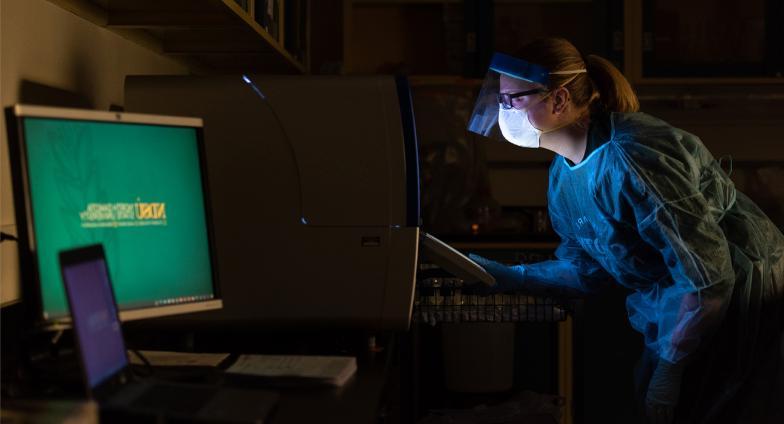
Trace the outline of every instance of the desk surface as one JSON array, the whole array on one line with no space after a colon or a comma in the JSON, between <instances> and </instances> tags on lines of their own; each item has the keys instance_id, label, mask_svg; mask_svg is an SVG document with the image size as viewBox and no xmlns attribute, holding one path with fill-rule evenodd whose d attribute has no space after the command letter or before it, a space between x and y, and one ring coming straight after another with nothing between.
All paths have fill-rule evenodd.
<instances>
[{"instance_id":1,"label":"desk surface","mask_svg":"<svg viewBox=\"0 0 784 424\"><path fill-rule=\"evenodd\" d=\"M84 400L80 401L74 400L20 400L8 401L4 400L0 415L0 421L5 424L19 424L36 423L45 424L68 423L93 424L98 422L98 407L95 402Z\"/></svg>"},{"instance_id":2,"label":"desk surface","mask_svg":"<svg viewBox=\"0 0 784 424\"><path fill-rule=\"evenodd\" d=\"M357 372L341 387L308 387L268 388L276 391L281 395L278 404L270 420L271 424L292 424L322 422L357 423L373 423L379 421L378 415L382 400L385 381L385 354L371 354L367 357L358 359L357 363L358 367Z\"/></svg>"},{"instance_id":3,"label":"desk surface","mask_svg":"<svg viewBox=\"0 0 784 424\"><path fill-rule=\"evenodd\" d=\"M281 396L269 420L273 424L294 424L320 422L361 423L377 423L385 384L385 362L387 354L370 354L357 360L357 372L342 387L292 387L280 388L258 385L238 384L227 378L219 369L204 369L196 380L205 383L239 388L277 391ZM3 423L91 423L98 422L98 410L95 403L87 401L55 399L38 400L15 399L11 400L3 399L1 419ZM156 368L155 377L165 380L183 381L192 370L175 369L176 367Z\"/></svg>"}]
</instances>

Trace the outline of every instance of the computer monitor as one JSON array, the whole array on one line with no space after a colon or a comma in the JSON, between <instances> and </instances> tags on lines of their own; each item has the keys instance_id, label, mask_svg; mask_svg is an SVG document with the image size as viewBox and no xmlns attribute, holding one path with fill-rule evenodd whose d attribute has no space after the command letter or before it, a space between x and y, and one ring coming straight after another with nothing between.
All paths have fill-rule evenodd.
<instances>
[{"instance_id":1,"label":"computer monitor","mask_svg":"<svg viewBox=\"0 0 784 424\"><path fill-rule=\"evenodd\" d=\"M24 303L31 306L36 319L50 324L68 320L69 312L58 263L58 253L63 250L99 243L104 245L121 319L128 320L222 308L218 290L204 156L202 119L18 105L6 109L20 255L20 270Z\"/></svg>"}]
</instances>

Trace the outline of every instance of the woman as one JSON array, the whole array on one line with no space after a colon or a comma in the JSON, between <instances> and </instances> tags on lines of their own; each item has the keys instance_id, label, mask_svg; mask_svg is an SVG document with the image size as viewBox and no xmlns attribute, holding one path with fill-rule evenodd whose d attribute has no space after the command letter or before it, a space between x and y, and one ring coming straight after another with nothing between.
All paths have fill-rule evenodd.
<instances>
[{"instance_id":1,"label":"woman","mask_svg":"<svg viewBox=\"0 0 784 424\"><path fill-rule=\"evenodd\" d=\"M612 280L634 291L626 300L630 325L644 335L646 351L637 371L641 407L650 422L780 422L782 383L782 303L784 299L784 236L751 200L734 188L733 183L697 137L638 111L639 103L628 82L611 63L592 54L584 58L572 44L563 39L542 39L529 44L515 57L496 54L468 129L490 137L494 133L519 146L544 148L557 153L550 169L548 205L553 227L563 240L556 252L557 260L508 267L475 255L470 256L498 280L497 290L523 290L560 295L595 291Z\"/></svg>"}]
</instances>

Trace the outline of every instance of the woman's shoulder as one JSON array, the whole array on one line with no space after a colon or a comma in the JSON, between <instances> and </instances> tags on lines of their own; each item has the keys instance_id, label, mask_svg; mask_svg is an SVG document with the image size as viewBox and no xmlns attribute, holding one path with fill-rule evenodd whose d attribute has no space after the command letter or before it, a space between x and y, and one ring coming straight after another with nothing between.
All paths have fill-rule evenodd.
<instances>
[{"instance_id":1,"label":"woman's shoulder","mask_svg":"<svg viewBox=\"0 0 784 424\"><path fill-rule=\"evenodd\" d=\"M610 113L610 122L612 139L620 142L637 140L655 136L660 137L669 134L673 136L686 134L686 132L661 119L643 112L632 112L628 113L616 112Z\"/></svg>"},{"instance_id":2,"label":"woman's shoulder","mask_svg":"<svg viewBox=\"0 0 784 424\"><path fill-rule=\"evenodd\" d=\"M641 112L627 113L621 113L613 112L611 116L612 135L611 139L620 150L635 156L641 155L650 159L657 156L665 156L675 159L699 158L709 160L713 159L700 139L695 135L676 127L661 119ZM649 155L652 153L659 153L656 155Z\"/></svg>"},{"instance_id":3,"label":"woman's shoulder","mask_svg":"<svg viewBox=\"0 0 784 424\"><path fill-rule=\"evenodd\" d=\"M644 113L612 113L614 156L623 168L633 170L632 174L653 185L659 185L663 178L676 178L680 180L692 180L696 181L704 168L716 162L712 155L697 136L676 127L660 119Z\"/></svg>"}]
</instances>

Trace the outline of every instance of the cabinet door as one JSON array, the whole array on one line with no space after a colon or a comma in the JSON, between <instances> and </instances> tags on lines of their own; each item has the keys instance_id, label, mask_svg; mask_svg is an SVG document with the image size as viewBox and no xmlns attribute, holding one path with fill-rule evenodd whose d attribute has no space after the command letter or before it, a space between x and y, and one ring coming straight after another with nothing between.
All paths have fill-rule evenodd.
<instances>
[{"instance_id":1,"label":"cabinet door","mask_svg":"<svg viewBox=\"0 0 784 424\"><path fill-rule=\"evenodd\" d=\"M748 78L781 77L784 70L784 31L781 26L784 15L784 4L778 0L747 0L742 2L726 0L644 0L642 10L642 78L668 78L691 77L700 78L723 77L744 77Z\"/></svg>"}]
</instances>

